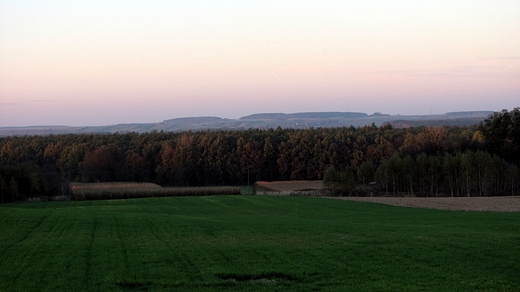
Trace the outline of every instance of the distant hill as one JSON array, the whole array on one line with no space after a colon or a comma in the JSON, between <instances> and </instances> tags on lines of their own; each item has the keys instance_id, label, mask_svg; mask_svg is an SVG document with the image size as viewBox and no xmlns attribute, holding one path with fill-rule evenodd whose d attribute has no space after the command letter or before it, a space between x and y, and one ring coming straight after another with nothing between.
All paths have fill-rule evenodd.
<instances>
[{"instance_id":1,"label":"distant hill","mask_svg":"<svg viewBox=\"0 0 520 292\"><path fill-rule=\"evenodd\" d=\"M368 115L365 113L349 112L305 112L301 113L286 114L282 113L265 113L255 114L243 117L238 120L276 120L299 119L328 119L343 118L345 119L367 117Z\"/></svg>"},{"instance_id":2,"label":"distant hill","mask_svg":"<svg viewBox=\"0 0 520 292\"><path fill-rule=\"evenodd\" d=\"M58 126L0 127L0 136L48 135L53 134L108 133L120 133L135 132L140 133L154 131L169 131L173 132L215 130L241 130L253 128L261 129L278 128L276 127L300 129L324 127L347 127L352 126L356 127L374 124L378 126L388 123L395 127L438 126L446 125L469 126L479 123L493 113L492 111L470 111L466 112L453 112L437 115L390 115L377 112L371 115L357 112L321 112L283 113L262 113L250 115L236 119L228 119L217 117L187 117L171 119L156 123L143 123L121 124L104 126L78 127Z\"/></svg>"},{"instance_id":3,"label":"distant hill","mask_svg":"<svg viewBox=\"0 0 520 292\"><path fill-rule=\"evenodd\" d=\"M222 118L218 117L186 117L184 118L177 118L163 121L163 123L168 124L195 124L212 123L219 122L223 120Z\"/></svg>"},{"instance_id":4,"label":"distant hill","mask_svg":"<svg viewBox=\"0 0 520 292\"><path fill-rule=\"evenodd\" d=\"M470 126L478 124L494 112L491 111L469 111L465 112L449 112L442 115L429 116L429 118L419 119L416 120L412 119L400 119L387 122L397 128L403 128L425 126L431 127L444 126L457 126L461 127L466 126Z\"/></svg>"},{"instance_id":5,"label":"distant hill","mask_svg":"<svg viewBox=\"0 0 520 292\"><path fill-rule=\"evenodd\" d=\"M389 121L388 124L391 124L395 128L400 128L419 127L423 126L430 127L451 126L466 127L477 125L484 119L482 118L456 118L452 119L427 120L401 120Z\"/></svg>"},{"instance_id":6,"label":"distant hill","mask_svg":"<svg viewBox=\"0 0 520 292\"><path fill-rule=\"evenodd\" d=\"M450 117L454 116L457 117L475 117L479 118L483 116L488 116L494 113L493 111L466 111L464 112L451 112L445 113L445 116Z\"/></svg>"}]
</instances>

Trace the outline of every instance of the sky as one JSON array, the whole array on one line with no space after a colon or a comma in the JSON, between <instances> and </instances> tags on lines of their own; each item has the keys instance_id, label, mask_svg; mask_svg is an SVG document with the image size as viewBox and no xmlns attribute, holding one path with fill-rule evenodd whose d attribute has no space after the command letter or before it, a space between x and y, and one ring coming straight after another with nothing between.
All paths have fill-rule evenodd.
<instances>
[{"instance_id":1,"label":"sky","mask_svg":"<svg viewBox=\"0 0 520 292\"><path fill-rule=\"evenodd\" d=\"M86 126L157 122L178 117L205 116L236 118L255 113L337 111L398 114L423 114L461 111L514 109L520 105L520 0L481 1L343 0L278 0L250 1L238 0L140 1L0 0L0 127L42 125Z\"/></svg>"}]
</instances>

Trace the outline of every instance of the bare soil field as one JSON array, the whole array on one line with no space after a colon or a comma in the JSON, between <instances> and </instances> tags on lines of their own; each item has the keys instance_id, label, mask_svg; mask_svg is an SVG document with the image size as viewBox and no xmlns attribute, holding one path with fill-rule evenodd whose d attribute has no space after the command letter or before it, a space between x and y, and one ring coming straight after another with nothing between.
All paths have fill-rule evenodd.
<instances>
[{"instance_id":1,"label":"bare soil field","mask_svg":"<svg viewBox=\"0 0 520 292\"><path fill-rule=\"evenodd\" d=\"M419 208L425 208L445 210L481 211L504 212L520 212L520 196L502 197L458 197L454 198L450 197L425 198L411 197L326 197L335 199L368 202L378 203L399 206Z\"/></svg>"}]
</instances>

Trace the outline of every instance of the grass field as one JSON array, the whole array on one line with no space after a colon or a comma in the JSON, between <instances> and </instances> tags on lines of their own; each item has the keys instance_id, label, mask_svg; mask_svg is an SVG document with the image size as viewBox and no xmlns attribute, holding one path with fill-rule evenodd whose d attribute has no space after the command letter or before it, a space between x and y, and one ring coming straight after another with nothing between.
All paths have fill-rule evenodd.
<instances>
[{"instance_id":1,"label":"grass field","mask_svg":"<svg viewBox=\"0 0 520 292\"><path fill-rule=\"evenodd\" d=\"M382 291L519 291L520 285L520 213L464 212L405 208L378 204L302 197L238 196L212 196L208 197L178 197L101 201L29 203L0 205L0 291L226 291Z\"/></svg>"},{"instance_id":2,"label":"grass field","mask_svg":"<svg viewBox=\"0 0 520 292\"><path fill-rule=\"evenodd\" d=\"M297 180L295 181L275 181L271 182L261 181L257 181L255 184L257 187L265 189L269 191L282 192L286 192L306 190L323 190L323 181L311 181Z\"/></svg>"}]
</instances>

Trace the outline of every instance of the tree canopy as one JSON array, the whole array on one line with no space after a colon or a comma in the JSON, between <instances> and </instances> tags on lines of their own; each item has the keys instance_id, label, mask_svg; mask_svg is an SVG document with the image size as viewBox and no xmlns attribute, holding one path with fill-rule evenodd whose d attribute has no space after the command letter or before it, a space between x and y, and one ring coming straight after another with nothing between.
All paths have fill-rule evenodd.
<instances>
[{"instance_id":1,"label":"tree canopy","mask_svg":"<svg viewBox=\"0 0 520 292\"><path fill-rule=\"evenodd\" d=\"M300 130L279 128L266 130L252 129L240 131L206 131L175 133L168 132L62 135L7 137L0 138L0 187L3 202L21 200L30 196L44 196L64 193L69 182L97 182L120 181L152 182L170 186L243 185L259 180L324 180L324 174L336 171L337 177L348 181L340 184L346 193L356 193L351 190L357 186L377 182L379 192L392 194L487 195L505 192L519 192L514 180L518 181L518 167L520 160L520 114L517 108L510 112L505 110L492 115L479 126L467 127L415 127L404 129L395 129L388 125L378 127L374 125L362 127L320 128Z\"/></svg>"}]
</instances>

